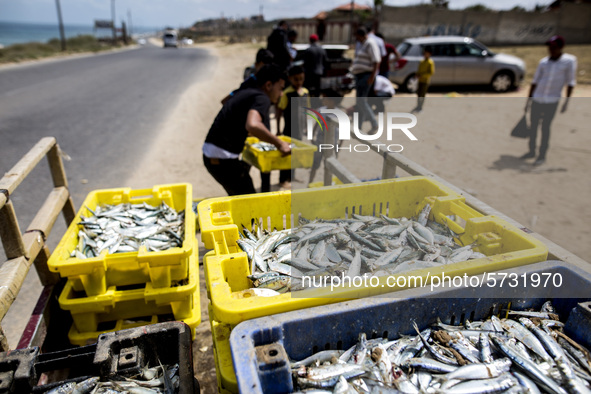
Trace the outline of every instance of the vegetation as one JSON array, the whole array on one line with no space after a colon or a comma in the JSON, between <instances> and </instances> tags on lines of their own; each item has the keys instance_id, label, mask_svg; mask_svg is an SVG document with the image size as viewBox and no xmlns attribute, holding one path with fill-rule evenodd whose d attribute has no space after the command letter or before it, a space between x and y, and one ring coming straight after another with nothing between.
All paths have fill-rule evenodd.
<instances>
[{"instance_id":1,"label":"vegetation","mask_svg":"<svg viewBox=\"0 0 591 394\"><path fill-rule=\"evenodd\" d=\"M470 11L487 12L494 11L485 5L481 4L477 4L475 5L464 8L464 11Z\"/></svg>"},{"instance_id":2,"label":"vegetation","mask_svg":"<svg viewBox=\"0 0 591 394\"><path fill-rule=\"evenodd\" d=\"M10 63L43 58L53 56L60 54L68 54L86 52L96 52L113 48L113 44L99 41L93 35L80 35L66 40L66 46L67 50L64 52L61 51L61 42L58 38L50 40L46 43L40 43L36 42L21 44L15 44L0 49L0 63Z\"/></svg>"}]
</instances>

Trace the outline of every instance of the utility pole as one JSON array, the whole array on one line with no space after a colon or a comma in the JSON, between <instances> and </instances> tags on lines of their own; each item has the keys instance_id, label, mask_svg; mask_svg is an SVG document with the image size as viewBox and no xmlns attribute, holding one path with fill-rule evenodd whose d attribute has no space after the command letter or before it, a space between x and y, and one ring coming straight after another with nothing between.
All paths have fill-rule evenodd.
<instances>
[{"instance_id":1,"label":"utility pole","mask_svg":"<svg viewBox=\"0 0 591 394\"><path fill-rule=\"evenodd\" d=\"M132 18L131 9L128 9L128 16L129 32L129 36L132 37L133 35Z\"/></svg>"},{"instance_id":2,"label":"utility pole","mask_svg":"<svg viewBox=\"0 0 591 394\"><path fill-rule=\"evenodd\" d=\"M61 50L64 51L66 50L66 43L64 29L61 11L60 0L56 0L56 6L57 10L59 27L61 44Z\"/></svg>"},{"instance_id":3,"label":"utility pole","mask_svg":"<svg viewBox=\"0 0 591 394\"><path fill-rule=\"evenodd\" d=\"M115 0L111 0L111 5L112 23L113 43L113 45L116 45L117 40L116 29L115 8Z\"/></svg>"},{"instance_id":4,"label":"utility pole","mask_svg":"<svg viewBox=\"0 0 591 394\"><path fill-rule=\"evenodd\" d=\"M350 18L350 32L349 43L352 44L353 44L353 28L354 10L354 0L351 1Z\"/></svg>"}]
</instances>

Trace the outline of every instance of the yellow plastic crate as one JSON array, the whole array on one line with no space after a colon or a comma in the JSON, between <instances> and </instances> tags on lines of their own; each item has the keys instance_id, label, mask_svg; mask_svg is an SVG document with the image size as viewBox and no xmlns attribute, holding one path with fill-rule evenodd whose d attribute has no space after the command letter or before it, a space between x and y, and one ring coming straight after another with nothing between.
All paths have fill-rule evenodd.
<instances>
[{"instance_id":1,"label":"yellow plastic crate","mask_svg":"<svg viewBox=\"0 0 591 394\"><path fill-rule=\"evenodd\" d=\"M308 184L308 188L313 188L324 187L324 182L322 181L316 181L318 182L313 182ZM338 177L334 176L332 176L332 185L342 185L343 183Z\"/></svg>"},{"instance_id":2,"label":"yellow plastic crate","mask_svg":"<svg viewBox=\"0 0 591 394\"><path fill-rule=\"evenodd\" d=\"M194 305L194 294L199 292L199 277L198 250L196 249L189 261L188 283L183 285L165 288L155 288L148 282L144 288L128 289L118 289L114 286L110 287L104 294L96 296L82 296L74 288L74 280L68 280L59 298L60 307L71 312L75 329L81 333L97 331L101 323L124 320L156 315L172 314L176 320L192 319L195 312L199 312L199 304Z\"/></svg>"},{"instance_id":3,"label":"yellow plastic crate","mask_svg":"<svg viewBox=\"0 0 591 394\"><path fill-rule=\"evenodd\" d=\"M279 138L295 146L292 150L291 155L286 156L282 156L279 151L263 151L253 148L251 145L260 141L255 137L248 137L245 144L245 147L242 153L242 159L246 162L256 167L262 172L269 172L273 170L288 170L294 168L308 168L312 167L314 157L314 153L317 149L317 147L286 136L280 136Z\"/></svg>"},{"instance_id":4,"label":"yellow plastic crate","mask_svg":"<svg viewBox=\"0 0 591 394\"><path fill-rule=\"evenodd\" d=\"M231 331L234 327L227 324L218 322L212 319L210 313L210 322L213 341L213 349L216 372L216 376L218 384L218 392L222 394L238 394L238 386L233 364L230 345L230 335ZM208 307L211 313L211 303Z\"/></svg>"},{"instance_id":5,"label":"yellow plastic crate","mask_svg":"<svg viewBox=\"0 0 591 394\"><path fill-rule=\"evenodd\" d=\"M49 270L59 272L62 277L77 277L76 290L85 290L88 296L104 294L109 286L124 286L150 282L155 289L169 287L172 281L187 278L187 266L189 258L196 246L195 233L196 219L192 207L192 186L188 184L155 185L152 189L134 190L127 188L98 190L89 193L68 229L48 261ZM70 256L71 251L75 249L78 243L79 224L81 215L87 216L91 214L86 207L93 209L102 204L144 203L157 206L164 202L177 211L185 210L184 237L183 246L157 252L148 252L143 245L138 252L108 254L106 249L98 257L82 259Z\"/></svg>"},{"instance_id":6,"label":"yellow plastic crate","mask_svg":"<svg viewBox=\"0 0 591 394\"><path fill-rule=\"evenodd\" d=\"M72 325L68 334L69 340L73 345L82 346L89 344L95 343L100 335L107 332L111 332L158 323L164 321L168 321L167 316L151 315L153 316L145 316L143 319L129 320L120 319L115 321L110 321L111 325L110 329L85 332L79 332L76 328L75 324ZM195 291L192 296L192 300L193 310L189 316L180 320L188 325L191 329L192 339L195 340L196 329L201 322L200 299L199 291Z\"/></svg>"},{"instance_id":7,"label":"yellow plastic crate","mask_svg":"<svg viewBox=\"0 0 591 394\"><path fill-rule=\"evenodd\" d=\"M365 215L378 215L382 213L392 217L411 217L417 215L427 202L432 205L430 219L441 223L445 222L455 232L459 234L462 245L478 242L478 250L488 257L426 269L410 271L396 276L429 278L444 273L449 276L468 274L472 275L509 268L546 260L547 247L538 240L497 217L484 216L464 203L464 198L443 185L425 177L409 177L383 181L311 189L212 199L199 204L199 216L203 242L207 248L215 249L204 257L205 278L215 320L232 325L258 317L337 302L355 298L362 298L399 290L411 286L391 288L387 286L387 277L381 277L377 287L339 288L331 292L329 288L310 289L299 293L294 298L290 292L272 297L256 297L249 293L245 299L240 292L251 287L247 256L237 247L238 229L241 224L248 226L253 218L269 230L289 228L299 215L308 218L343 218L356 212ZM455 222L449 218L455 215Z\"/></svg>"}]
</instances>

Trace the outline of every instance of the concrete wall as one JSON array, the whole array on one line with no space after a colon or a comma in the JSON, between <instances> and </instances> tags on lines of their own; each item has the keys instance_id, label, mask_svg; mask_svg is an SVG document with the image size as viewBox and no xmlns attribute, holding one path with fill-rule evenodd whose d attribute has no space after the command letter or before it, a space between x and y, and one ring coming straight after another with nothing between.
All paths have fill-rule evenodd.
<instances>
[{"instance_id":1,"label":"concrete wall","mask_svg":"<svg viewBox=\"0 0 591 394\"><path fill-rule=\"evenodd\" d=\"M405 38L428 35L463 35L473 37L488 45L507 45L540 44L555 34L563 35L569 44L578 43L591 43L591 5L566 3L557 11L542 13L534 13L510 11L504 12L469 12L441 9L435 9L431 7L384 7L382 13L379 29L389 42L397 43Z\"/></svg>"}]
</instances>

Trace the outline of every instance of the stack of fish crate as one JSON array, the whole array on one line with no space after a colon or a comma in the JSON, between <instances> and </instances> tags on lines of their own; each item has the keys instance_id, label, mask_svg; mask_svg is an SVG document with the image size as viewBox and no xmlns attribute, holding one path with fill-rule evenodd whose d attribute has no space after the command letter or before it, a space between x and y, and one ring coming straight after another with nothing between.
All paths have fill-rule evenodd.
<instances>
[{"instance_id":1,"label":"stack of fish crate","mask_svg":"<svg viewBox=\"0 0 591 394\"><path fill-rule=\"evenodd\" d=\"M342 287L331 291L330 287L271 295L262 293L262 289L253 289L253 284L247 276L251 274L251 263L237 243L242 226L251 230L253 222L269 232L298 227L300 216L307 219L344 219L356 214L379 217L383 215L391 218L416 217L427 204L431 205L430 219L446 225L456 233L461 244L468 245L477 242L479 251L484 257L427 269L416 269L395 275L401 277L423 278L427 284L429 275L474 275L542 261L547 259L547 248L541 242L499 218L483 215L466 205L463 197L446 186L426 177L408 177L389 180L302 190L218 198L203 201L198 208L202 240L206 248L213 249L204 256L204 271L209 301L209 316L211 325L219 391L223 393L237 393L239 388L233 365L230 344L231 331L241 322L261 317L354 299L368 297L405 289L388 285L385 281L393 276L380 276L378 285L371 287ZM409 279L407 287L414 286Z\"/></svg>"},{"instance_id":2,"label":"stack of fish crate","mask_svg":"<svg viewBox=\"0 0 591 394\"><path fill-rule=\"evenodd\" d=\"M68 279L59 298L60 307L71 312L73 323L68 335L72 344L81 345L95 341L100 334L170 320L180 320L189 325L194 336L195 329L200 322L198 247L195 238L195 214L192 209L192 188L190 184L155 185L152 189L135 190L124 188L92 191L86 198L75 218L48 261L49 269Z\"/></svg>"}]
</instances>

